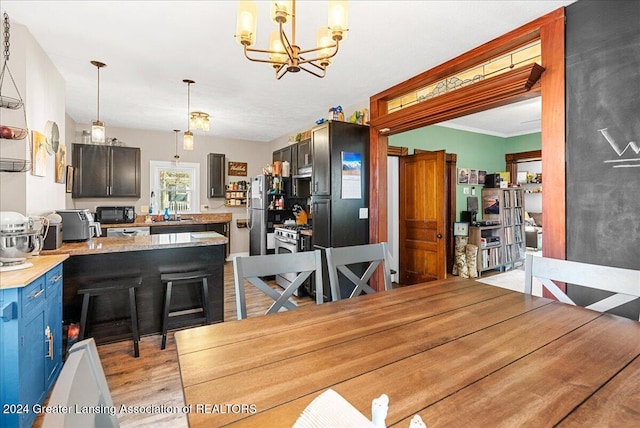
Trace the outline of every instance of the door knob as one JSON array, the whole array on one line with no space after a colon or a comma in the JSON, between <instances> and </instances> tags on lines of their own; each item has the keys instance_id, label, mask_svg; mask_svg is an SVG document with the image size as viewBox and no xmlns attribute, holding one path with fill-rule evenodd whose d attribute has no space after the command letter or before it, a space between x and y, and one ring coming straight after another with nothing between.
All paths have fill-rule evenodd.
<instances>
[{"instance_id":1,"label":"door knob","mask_svg":"<svg viewBox=\"0 0 640 428\"><path fill-rule=\"evenodd\" d=\"M439 233L438 235L437 233L437 238L441 239L443 236L443 235Z\"/></svg>"}]
</instances>

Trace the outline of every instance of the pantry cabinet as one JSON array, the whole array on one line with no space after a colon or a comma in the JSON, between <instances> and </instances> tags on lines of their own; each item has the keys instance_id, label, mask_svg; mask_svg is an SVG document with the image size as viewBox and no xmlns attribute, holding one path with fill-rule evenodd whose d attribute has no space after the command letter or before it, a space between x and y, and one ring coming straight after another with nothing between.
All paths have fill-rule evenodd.
<instances>
[{"instance_id":1,"label":"pantry cabinet","mask_svg":"<svg viewBox=\"0 0 640 428\"><path fill-rule=\"evenodd\" d=\"M43 403L49 391L55 382L62 366L62 264L58 264L47 272L25 286L0 290L0 377L2 381L0 385L0 402L3 406L3 410L0 414L0 427L30 427L37 416L32 406Z\"/></svg>"},{"instance_id":2,"label":"pantry cabinet","mask_svg":"<svg viewBox=\"0 0 640 428\"><path fill-rule=\"evenodd\" d=\"M138 148L97 145L73 144L73 156L74 178L72 198L121 197L139 198L141 178L140 152Z\"/></svg>"}]
</instances>

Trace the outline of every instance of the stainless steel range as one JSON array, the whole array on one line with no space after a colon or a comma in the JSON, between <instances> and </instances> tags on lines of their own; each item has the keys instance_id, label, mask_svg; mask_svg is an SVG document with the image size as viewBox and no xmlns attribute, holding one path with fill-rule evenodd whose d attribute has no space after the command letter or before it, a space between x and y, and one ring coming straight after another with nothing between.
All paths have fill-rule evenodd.
<instances>
[{"instance_id":1,"label":"stainless steel range","mask_svg":"<svg viewBox=\"0 0 640 428\"><path fill-rule=\"evenodd\" d=\"M311 250L311 236L301 234L302 230L311 230L311 225L306 224L304 225L287 225L280 227L276 227L274 232L275 244L275 254L293 253ZM292 273L280 274L276 275L276 283L285 289L296 277L298 273L294 272ZM299 296L300 287L293 295Z\"/></svg>"}]
</instances>

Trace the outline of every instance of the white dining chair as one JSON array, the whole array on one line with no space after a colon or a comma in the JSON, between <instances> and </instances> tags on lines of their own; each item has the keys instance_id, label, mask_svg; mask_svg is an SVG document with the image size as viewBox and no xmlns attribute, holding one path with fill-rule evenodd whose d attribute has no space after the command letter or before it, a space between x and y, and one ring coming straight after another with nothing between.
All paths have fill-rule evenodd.
<instances>
[{"instance_id":1,"label":"white dining chair","mask_svg":"<svg viewBox=\"0 0 640 428\"><path fill-rule=\"evenodd\" d=\"M640 297L640 271L557 259L535 256L528 254L525 263L525 294L531 294L532 290L533 278L538 279L547 290L557 299L561 302L572 305L577 305L572 299L553 282L554 281L606 291L614 293L585 307L600 312L605 312L636 299Z\"/></svg>"},{"instance_id":2,"label":"white dining chair","mask_svg":"<svg viewBox=\"0 0 640 428\"><path fill-rule=\"evenodd\" d=\"M78 427L112 428L119 427L115 409L93 337L72 345L58 379L55 384L47 405L56 408L66 408L71 410L66 413L46 413L43 422L43 428ZM84 409L93 409L93 411L81 411Z\"/></svg>"},{"instance_id":3,"label":"white dining chair","mask_svg":"<svg viewBox=\"0 0 640 428\"><path fill-rule=\"evenodd\" d=\"M316 303L320 305L323 301L322 268L320 250L304 252L242 257L233 258L234 270L234 279L236 298L237 316L239 320L247 317L244 282L246 280L274 301L265 314L272 314L283 309L292 310L298 308L290 299L294 292L304 284L305 280L315 273L315 285ZM285 273L298 273L297 277L281 292L268 285L261 277L271 276Z\"/></svg>"},{"instance_id":4,"label":"white dining chair","mask_svg":"<svg viewBox=\"0 0 640 428\"><path fill-rule=\"evenodd\" d=\"M389 291L392 287L390 264L390 257L386 243L382 243L343 247L326 248L327 263L332 296L332 300L335 301L342 299L340 288L339 277L338 272L342 273L345 277L355 285L355 287L348 298L356 297L363 292L371 294L376 292L369 284L370 279L380 264L382 264L384 283L384 289ZM363 263L369 263L361 277L357 276L349 266Z\"/></svg>"}]
</instances>

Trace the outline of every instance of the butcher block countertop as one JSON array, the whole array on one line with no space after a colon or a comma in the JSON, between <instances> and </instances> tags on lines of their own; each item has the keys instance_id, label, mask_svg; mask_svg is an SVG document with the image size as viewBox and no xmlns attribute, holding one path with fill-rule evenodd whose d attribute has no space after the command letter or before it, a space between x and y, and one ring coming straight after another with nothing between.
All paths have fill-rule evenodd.
<instances>
[{"instance_id":1,"label":"butcher block countertop","mask_svg":"<svg viewBox=\"0 0 640 428\"><path fill-rule=\"evenodd\" d=\"M31 257L27 259L27 262L33 264L33 267L0 273L0 289L6 289L20 287L24 287L47 272L53 267L67 259L70 255L66 254L61 254L59 255L43 255Z\"/></svg>"},{"instance_id":2,"label":"butcher block countertop","mask_svg":"<svg viewBox=\"0 0 640 428\"><path fill-rule=\"evenodd\" d=\"M204 224L227 223L232 221L232 213L210 213L208 214L184 214L180 216L183 218L179 221L153 221L145 222L148 216L138 214L134 223L119 223L115 224L101 223L100 225L102 229L111 228L133 227L152 226L150 227L162 226L168 226L185 225ZM171 211L171 218L175 214ZM154 215L150 218L154 218L158 215Z\"/></svg>"},{"instance_id":3,"label":"butcher block countertop","mask_svg":"<svg viewBox=\"0 0 640 428\"><path fill-rule=\"evenodd\" d=\"M71 256L82 255L90 255L106 253L126 252L172 248L204 246L219 245L223 245L228 243L228 239L224 236L215 232L186 232L184 233L174 233L143 236L111 237L107 237L93 238L87 241L81 242L65 242L62 246L55 250L42 251L42 254L48 255L57 254L67 254Z\"/></svg>"}]
</instances>

